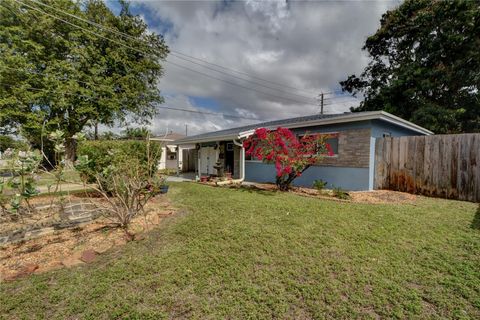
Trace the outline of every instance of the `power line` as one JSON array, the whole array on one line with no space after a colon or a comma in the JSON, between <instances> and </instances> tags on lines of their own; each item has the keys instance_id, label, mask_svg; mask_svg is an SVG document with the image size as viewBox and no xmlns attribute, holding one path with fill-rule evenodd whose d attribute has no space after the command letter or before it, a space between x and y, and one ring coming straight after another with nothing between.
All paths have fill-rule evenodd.
<instances>
[{"instance_id":1,"label":"power line","mask_svg":"<svg viewBox=\"0 0 480 320\"><path fill-rule=\"evenodd\" d=\"M302 101L286 97L282 97L266 92L249 87L241 85L237 83L233 82L207 74L197 70L166 60L165 62L175 66L204 76L213 79L227 83L233 86L236 86L248 90L254 91L264 95L279 99L287 100L293 102L303 104L315 105L315 104ZM30 6L18 0L13 0L29 8L37 11L58 20L77 28L97 36L104 39L120 45L140 53L147 54L152 54L136 48L135 48L118 41L114 40L82 27L65 20L56 16L46 12L35 7Z\"/></svg>"},{"instance_id":2,"label":"power line","mask_svg":"<svg viewBox=\"0 0 480 320\"><path fill-rule=\"evenodd\" d=\"M260 121L264 121L263 119L259 119L257 118L240 116L222 113L211 112L207 112L195 110L179 108L169 107L159 107L159 109L164 109L182 111L186 112L202 114L209 115L221 116L229 118L236 118L250 120Z\"/></svg>"},{"instance_id":3,"label":"power line","mask_svg":"<svg viewBox=\"0 0 480 320\"><path fill-rule=\"evenodd\" d=\"M82 81L63 76L56 76L52 74L48 73L40 72L36 71L12 68L7 66L2 66L5 68L12 70L30 74L42 75L51 76L58 80L65 81L73 81L84 84L94 87L98 87L101 86L105 88L112 89L106 85L97 84L89 82ZM326 106L334 104L346 103L351 102L358 102L357 98L345 97L336 97L332 98L324 98L324 101L327 101L335 99L346 99L348 100L341 101L335 100L338 102L336 103L324 103L324 106Z\"/></svg>"},{"instance_id":4,"label":"power line","mask_svg":"<svg viewBox=\"0 0 480 320\"><path fill-rule=\"evenodd\" d=\"M166 60L166 62L177 67L188 70L192 72L197 73L209 78L224 82L225 83L245 89L254 91L274 98L286 100L296 103L312 105L316 105L315 104L302 101L286 97L280 97L273 94L269 93L249 87L241 85L237 83L213 76L191 68L183 66L179 64Z\"/></svg>"},{"instance_id":5,"label":"power line","mask_svg":"<svg viewBox=\"0 0 480 320\"><path fill-rule=\"evenodd\" d=\"M292 89L301 92L303 92L314 95L317 95L318 93L294 87L269 80L255 76L251 74L234 69L224 66L190 55L177 51L172 49L171 52L175 53L170 55L176 56L176 57L181 59L185 59L186 58L181 58L174 54L176 54L181 55L213 66L227 70L228 70L235 73L247 76L251 78L270 83L276 85ZM323 94L332 94L335 92L327 92ZM311 97L308 98L312 99ZM257 82L252 82L255 83Z\"/></svg>"},{"instance_id":6,"label":"power line","mask_svg":"<svg viewBox=\"0 0 480 320\"><path fill-rule=\"evenodd\" d=\"M200 114L209 115L222 116L228 118L235 118L249 120L262 121L264 120L252 117L247 117L238 115L234 115L225 113L213 112L194 110L182 108L178 108L165 106L161 106L157 105L156 108L159 109L164 109L181 111ZM94 99L94 97L75 93L63 92L58 91L54 90L45 89L32 87L22 89L29 90L43 92L55 93L63 95L77 96L86 98L90 99ZM15 87L15 85L0 82L0 84L6 86L11 87Z\"/></svg>"},{"instance_id":7,"label":"power line","mask_svg":"<svg viewBox=\"0 0 480 320\"><path fill-rule=\"evenodd\" d=\"M182 60L186 61L191 63L208 69L228 76L252 83L272 90L275 90L280 92L285 93L302 98L313 100L313 99L314 98L289 92L285 92L285 90L266 85L263 84L258 82L249 80L244 78L233 75L223 71L217 70L213 68L208 67L199 63L177 55L170 53L170 55Z\"/></svg>"},{"instance_id":8,"label":"power line","mask_svg":"<svg viewBox=\"0 0 480 320\"><path fill-rule=\"evenodd\" d=\"M351 96L343 96L341 97L336 97L324 98L324 101L328 101L332 100L339 101L341 99L345 99L355 101L359 101L359 98Z\"/></svg>"},{"instance_id":9,"label":"power line","mask_svg":"<svg viewBox=\"0 0 480 320\"><path fill-rule=\"evenodd\" d=\"M95 35L99 37L113 42L128 48L135 51L145 54L150 54L146 52L111 39L89 30L83 28L68 21L62 19L56 16L49 13L43 11L39 9L28 5L18 0L13 0L27 7L49 16L53 18L75 27ZM239 86L243 88L256 91L263 94L272 96L276 98L282 98L277 96L261 91L251 88L242 86L236 83L226 81L226 80L215 77L201 72L172 62L166 61L167 62L181 68L183 68L203 75L220 81L223 81L232 85ZM296 100L290 99L285 97L284 99L290 100L294 102L307 104L309 103L301 102ZM56 93L64 94L71 95L71 93L58 92ZM41 90L45 91L46 90L36 88L32 88L32 90ZM332 103L330 104L324 104L327 105L334 105L339 103ZM88 96L82 95L78 95L81 96L86 97ZM247 119L255 120L251 118ZM236 115L232 117L237 117Z\"/></svg>"},{"instance_id":10,"label":"power line","mask_svg":"<svg viewBox=\"0 0 480 320\"><path fill-rule=\"evenodd\" d=\"M91 86L97 88L100 86L106 88L111 89L109 86L105 85L97 84L89 82L82 81L63 76L56 76L50 73L47 73L29 70L22 69L18 69L6 66L2 66L5 68L12 70L30 74L41 75L51 76L58 80L65 81L73 81ZM348 100L337 101L337 103L324 103L324 106L333 105L337 105L342 103L355 102L359 102L356 99L348 97L339 97L336 99L346 99ZM332 98L324 98L324 101L328 101L334 99ZM245 106L236 106L239 107L245 108ZM56 92L61 94L63 94L60 92ZM41 90L43 89L39 89L37 90ZM68 92L67 95L69 94Z\"/></svg>"},{"instance_id":11,"label":"power line","mask_svg":"<svg viewBox=\"0 0 480 320\"><path fill-rule=\"evenodd\" d=\"M281 91L281 89L275 88L253 81L229 74L225 72L217 70L185 58L186 57L220 68L239 74L245 75L251 78L278 85L284 87L308 93L313 95L317 95L317 93L301 89L276 82L255 76L245 72L240 71L214 63L171 49L171 55L183 60L190 62L216 72L222 73L245 81L249 81L256 84L270 89L275 90ZM70 13L63 10L35 0L28 0L40 5L54 10L76 19L92 25L96 27L116 34L120 36L132 39L136 41L140 40L130 35L120 31L107 27L103 25L87 19L78 16ZM313 97L308 97L301 95L293 93L288 93L290 94L304 98L313 99ZM337 94L334 92L324 92L323 95L332 94ZM179 55L184 56L184 57L177 56Z\"/></svg>"}]
</instances>

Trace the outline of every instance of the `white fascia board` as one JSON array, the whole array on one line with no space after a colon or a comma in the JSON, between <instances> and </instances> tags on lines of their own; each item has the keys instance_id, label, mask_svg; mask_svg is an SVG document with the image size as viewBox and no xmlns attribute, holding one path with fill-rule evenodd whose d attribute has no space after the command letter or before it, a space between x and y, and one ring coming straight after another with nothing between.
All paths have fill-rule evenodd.
<instances>
[{"instance_id":1,"label":"white fascia board","mask_svg":"<svg viewBox=\"0 0 480 320\"><path fill-rule=\"evenodd\" d=\"M373 111L366 113L354 113L332 118L319 119L308 121L303 121L282 125L285 128L293 128L317 126L352 122L359 121L378 120L382 120L425 135L432 135L434 133L422 127L384 111ZM208 138L187 140L177 143L180 144L186 144L216 141L223 140L243 139L253 135L255 129L245 131L241 132L237 135L217 136ZM265 128L272 130L277 128L277 126L266 126Z\"/></svg>"},{"instance_id":2,"label":"white fascia board","mask_svg":"<svg viewBox=\"0 0 480 320\"><path fill-rule=\"evenodd\" d=\"M226 135L222 136L214 136L209 138L209 137L194 139L182 141L175 141L174 143L178 145L193 144L197 143L210 142L238 139L238 135Z\"/></svg>"},{"instance_id":3,"label":"white fascia board","mask_svg":"<svg viewBox=\"0 0 480 320\"><path fill-rule=\"evenodd\" d=\"M386 112L382 111L377 111L366 114L359 113L357 114L351 114L340 117L321 119L314 120L310 121L305 121L283 125L282 127L287 128L292 128L305 127L325 125L332 124L345 123L357 121L362 121L375 120L377 119L386 121L391 123L426 135L430 135L434 134L434 133L422 127L403 119ZM240 138L248 137L254 133L255 129L251 130L245 131L239 134ZM265 128L272 130L277 128L276 127L266 127Z\"/></svg>"},{"instance_id":4,"label":"white fascia board","mask_svg":"<svg viewBox=\"0 0 480 320\"><path fill-rule=\"evenodd\" d=\"M435 133L431 131L415 124L409 121L403 119L392 114L382 111L381 110L381 115L380 119L384 120L386 121L403 127L426 135L432 135Z\"/></svg>"}]
</instances>

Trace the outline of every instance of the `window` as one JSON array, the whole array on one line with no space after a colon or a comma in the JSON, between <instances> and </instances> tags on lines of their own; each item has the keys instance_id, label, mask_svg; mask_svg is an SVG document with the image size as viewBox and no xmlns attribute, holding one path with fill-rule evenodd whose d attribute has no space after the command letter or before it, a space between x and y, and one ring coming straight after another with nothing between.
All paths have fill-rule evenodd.
<instances>
[{"instance_id":1,"label":"window","mask_svg":"<svg viewBox=\"0 0 480 320\"><path fill-rule=\"evenodd\" d=\"M168 147L166 148L167 150L166 156L167 160L176 160L176 152L169 151L171 150Z\"/></svg>"},{"instance_id":2,"label":"window","mask_svg":"<svg viewBox=\"0 0 480 320\"><path fill-rule=\"evenodd\" d=\"M338 147L339 143L338 134L337 132L331 132L329 133L321 133L327 135L331 135L333 136L327 139L326 138L326 143L330 145L333 153L333 156L337 156L338 154ZM304 135L300 134L297 136L299 140L300 138ZM327 156L328 158L328 155Z\"/></svg>"},{"instance_id":3,"label":"window","mask_svg":"<svg viewBox=\"0 0 480 320\"><path fill-rule=\"evenodd\" d=\"M338 145L339 141L338 140L338 136L337 136L326 139L326 143L327 143L331 146L334 156L337 155L338 155Z\"/></svg>"}]
</instances>

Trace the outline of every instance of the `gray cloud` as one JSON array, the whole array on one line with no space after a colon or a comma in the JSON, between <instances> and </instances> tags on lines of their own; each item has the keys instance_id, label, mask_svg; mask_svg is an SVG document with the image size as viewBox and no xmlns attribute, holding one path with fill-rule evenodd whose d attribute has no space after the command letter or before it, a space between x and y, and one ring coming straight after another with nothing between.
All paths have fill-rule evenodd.
<instances>
[{"instance_id":1,"label":"gray cloud","mask_svg":"<svg viewBox=\"0 0 480 320\"><path fill-rule=\"evenodd\" d=\"M263 94L241 88L166 64L166 75L161 80L160 88L167 97L165 106L213 112L195 105L189 96L195 96L215 99L220 105L212 111L264 119L275 119L317 113L319 108L315 105L315 92L328 92L339 88L338 82L351 74L361 72L368 60L361 48L366 38L378 28L380 15L397 3L388 1L376 2L311 2L260 1L249 0L240 2L188 1L166 1L134 2L133 11L149 10L157 18L148 24L153 31L164 30L167 22L171 27L164 35L170 49L293 87L301 88L307 92L301 92L286 88L281 92L236 79L186 62L171 55L167 60L221 79L269 93ZM190 134L249 123L253 120L225 119L220 116L215 116L161 109L151 127L158 134L167 128L184 133L184 126L188 124ZM325 103L337 103L326 107L327 112L343 112L356 103L348 99L331 99ZM311 104L291 101L287 99L307 101L288 92L306 96ZM281 88L273 84L261 82L266 85Z\"/></svg>"}]
</instances>

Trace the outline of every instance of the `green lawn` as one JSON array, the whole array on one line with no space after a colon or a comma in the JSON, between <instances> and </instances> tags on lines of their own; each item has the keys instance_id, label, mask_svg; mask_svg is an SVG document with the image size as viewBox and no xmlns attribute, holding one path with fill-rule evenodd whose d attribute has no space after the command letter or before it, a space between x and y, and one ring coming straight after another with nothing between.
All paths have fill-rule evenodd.
<instances>
[{"instance_id":1,"label":"green lawn","mask_svg":"<svg viewBox=\"0 0 480 320\"><path fill-rule=\"evenodd\" d=\"M44 172L39 176L39 180L37 181L37 185L40 186L44 186L51 185L53 189L54 188L56 183L56 179L53 173L48 172ZM81 180L78 171L74 170L66 170L65 169L62 183L65 184L72 183L76 183L81 184Z\"/></svg>"},{"instance_id":2,"label":"green lawn","mask_svg":"<svg viewBox=\"0 0 480 320\"><path fill-rule=\"evenodd\" d=\"M171 185L169 196L183 212L167 221L143 241L131 243L104 256L92 265L38 275L15 282L1 284L0 318L89 319L119 318L140 319L181 318L212 319L232 318L236 319L385 318L480 318L480 209L473 203L422 198L416 204L390 205L354 204L308 198L287 194L215 188L187 183Z\"/></svg>"}]
</instances>

